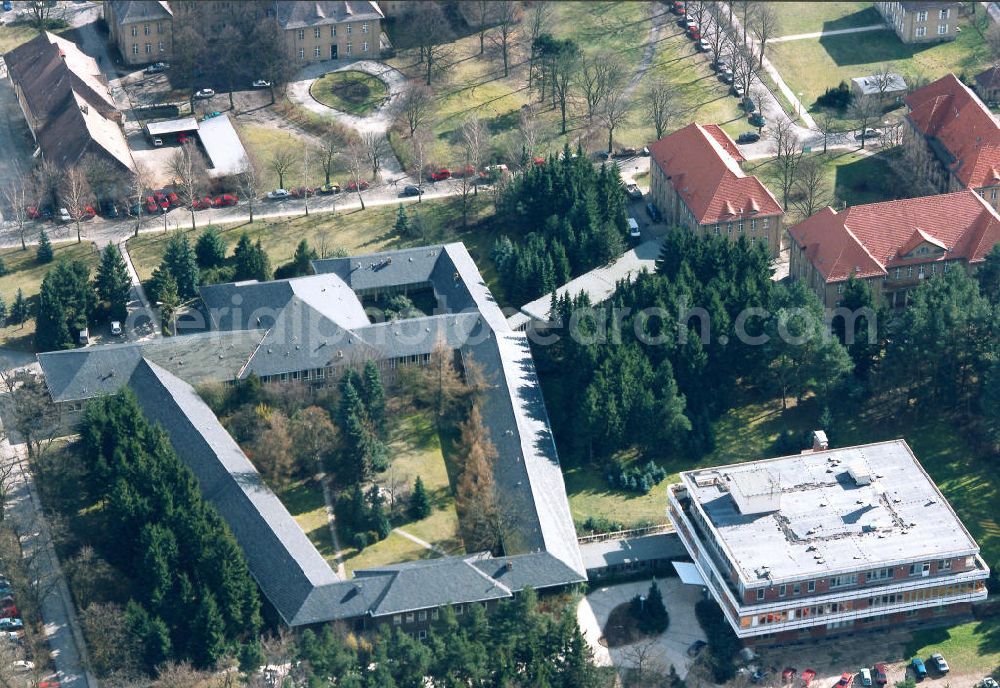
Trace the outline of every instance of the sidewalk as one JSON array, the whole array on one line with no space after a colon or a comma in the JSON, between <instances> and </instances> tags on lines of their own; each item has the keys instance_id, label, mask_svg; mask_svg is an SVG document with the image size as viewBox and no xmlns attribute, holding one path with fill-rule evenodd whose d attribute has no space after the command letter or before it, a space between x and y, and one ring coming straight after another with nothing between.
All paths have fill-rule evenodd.
<instances>
[{"instance_id":1,"label":"sidewalk","mask_svg":"<svg viewBox=\"0 0 1000 688\"><path fill-rule=\"evenodd\" d=\"M867 26L816 32L784 36L770 39L769 44L808 39L820 38L826 36L830 36L866 32L878 30L886 30L886 26L882 24Z\"/></svg>"}]
</instances>

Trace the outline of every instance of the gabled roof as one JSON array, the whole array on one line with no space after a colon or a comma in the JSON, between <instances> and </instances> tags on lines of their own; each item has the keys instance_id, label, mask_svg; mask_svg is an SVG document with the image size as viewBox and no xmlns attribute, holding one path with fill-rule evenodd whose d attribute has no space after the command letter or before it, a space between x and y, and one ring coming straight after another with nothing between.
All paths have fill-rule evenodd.
<instances>
[{"instance_id":1,"label":"gabled roof","mask_svg":"<svg viewBox=\"0 0 1000 688\"><path fill-rule=\"evenodd\" d=\"M371 21L383 19L384 15L376 2L369 0L297 0L276 2L278 24L284 29L296 29L349 21Z\"/></svg>"},{"instance_id":2,"label":"gabled roof","mask_svg":"<svg viewBox=\"0 0 1000 688\"><path fill-rule=\"evenodd\" d=\"M974 93L951 73L916 91L905 99L910 111L907 116L915 128L926 136L943 164L968 188L980 188L1000 184L1000 128L990 112ZM941 155L938 146L946 151L948 155Z\"/></svg>"},{"instance_id":3,"label":"gabled roof","mask_svg":"<svg viewBox=\"0 0 1000 688\"><path fill-rule=\"evenodd\" d=\"M783 211L773 195L756 177L746 175L738 164L744 160L732 139L718 126L692 123L649 145L652 158L665 174L692 214L699 225L757 216L782 215Z\"/></svg>"},{"instance_id":4,"label":"gabled roof","mask_svg":"<svg viewBox=\"0 0 1000 688\"><path fill-rule=\"evenodd\" d=\"M163 19L172 19L173 15L168 3L164 0L111 0L112 11L116 20L119 25L143 21Z\"/></svg>"},{"instance_id":5,"label":"gabled roof","mask_svg":"<svg viewBox=\"0 0 1000 688\"><path fill-rule=\"evenodd\" d=\"M907 85L903 77L897 73L887 74L884 84L884 89L880 83L881 78L874 75L851 78L852 84L856 85L863 94L868 95L877 94L881 91L886 94L889 94L906 90Z\"/></svg>"},{"instance_id":6,"label":"gabled roof","mask_svg":"<svg viewBox=\"0 0 1000 688\"><path fill-rule=\"evenodd\" d=\"M982 90L990 90L1000 88L1000 66L992 66L977 74L974 79L978 88Z\"/></svg>"},{"instance_id":7,"label":"gabled roof","mask_svg":"<svg viewBox=\"0 0 1000 688\"><path fill-rule=\"evenodd\" d=\"M862 278L884 275L891 268L925 262L962 259L972 263L983 260L994 244L1000 242L1000 215L974 191L966 190L960 192L848 207L839 213L828 207L790 228L789 233L799 246L804 247L807 258L829 282L844 281L853 273ZM934 254L908 258L904 256L923 243L931 244L943 250Z\"/></svg>"}]
</instances>

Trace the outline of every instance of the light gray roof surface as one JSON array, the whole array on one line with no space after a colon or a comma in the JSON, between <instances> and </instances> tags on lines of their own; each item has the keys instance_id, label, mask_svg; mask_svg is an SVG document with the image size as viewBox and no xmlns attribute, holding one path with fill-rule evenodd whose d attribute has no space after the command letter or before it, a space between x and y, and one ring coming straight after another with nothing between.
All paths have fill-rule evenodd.
<instances>
[{"instance_id":1,"label":"light gray roof surface","mask_svg":"<svg viewBox=\"0 0 1000 688\"><path fill-rule=\"evenodd\" d=\"M246 156L246 151L227 113L201 121L198 130L198 136L205 150L211 166L208 174L212 177L223 177L237 174L241 170L242 162Z\"/></svg>"},{"instance_id":2,"label":"light gray roof surface","mask_svg":"<svg viewBox=\"0 0 1000 688\"><path fill-rule=\"evenodd\" d=\"M927 475L903 439L885 442L680 473L692 499L705 511L722 547L747 585L757 583L764 566L774 581L876 568L884 565L968 555L979 551L976 544L932 480ZM776 479L780 491L777 511L745 515L739 511L728 488L732 480L754 469L765 469ZM876 474L874 483L858 486L847 468L856 462L868 463ZM713 472L722 477L714 483L703 478L700 488L695 482L700 474L710 479Z\"/></svg>"},{"instance_id":3,"label":"light gray roof surface","mask_svg":"<svg viewBox=\"0 0 1000 688\"><path fill-rule=\"evenodd\" d=\"M659 533L635 538L603 540L582 544L580 550L586 571L590 571L616 565L675 558L687 558L687 552L676 533Z\"/></svg>"},{"instance_id":4,"label":"light gray roof surface","mask_svg":"<svg viewBox=\"0 0 1000 688\"><path fill-rule=\"evenodd\" d=\"M199 127L197 119L193 116L155 122L151 122L146 125L147 133L151 136L192 131L198 131Z\"/></svg>"},{"instance_id":5,"label":"light gray roof surface","mask_svg":"<svg viewBox=\"0 0 1000 688\"><path fill-rule=\"evenodd\" d=\"M172 14L167 3L156 0L112 0L111 3L114 16L119 24L130 23L147 20L172 19Z\"/></svg>"},{"instance_id":6,"label":"light gray roof surface","mask_svg":"<svg viewBox=\"0 0 1000 688\"><path fill-rule=\"evenodd\" d=\"M383 15L376 2L369 0L297 0L291 1L283 0L276 3L278 23L285 29L295 29L348 21L371 21L382 19Z\"/></svg>"},{"instance_id":7,"label":"light gray roof surface","mask_svg":"<svg viewBox=\"0 0 1000 688\"><path fill-rule=\"evenodd\" d=\"M865 76L863 77L856 77L851 80L861 91L865 95L879 94L879 79L874 76ZM883 89L883 93L890 94L907 90L907 85L903 77L898 74L888 74L886 87Z\"/></svg>"}]
</instances>

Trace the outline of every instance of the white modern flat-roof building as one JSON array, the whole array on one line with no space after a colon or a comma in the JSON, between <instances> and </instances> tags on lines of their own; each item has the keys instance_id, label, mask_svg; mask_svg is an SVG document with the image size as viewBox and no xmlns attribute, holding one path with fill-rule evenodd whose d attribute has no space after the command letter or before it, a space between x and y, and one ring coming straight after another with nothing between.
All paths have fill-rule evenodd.
<instances>
[{"instance_id":1,"label":"white modern flat-roof building","mask_svg":"<svg viewBox=\"0 0 1000 688\"><path fill-rule=\"evenodd\" d=\"M753 643L784 643L873 627L970 613L971 603L985 599L989 569L979 554L979 547L903 439L685 472L668 491L670 518L703 579L739 637Z\"/></svg>"}]
</instances>

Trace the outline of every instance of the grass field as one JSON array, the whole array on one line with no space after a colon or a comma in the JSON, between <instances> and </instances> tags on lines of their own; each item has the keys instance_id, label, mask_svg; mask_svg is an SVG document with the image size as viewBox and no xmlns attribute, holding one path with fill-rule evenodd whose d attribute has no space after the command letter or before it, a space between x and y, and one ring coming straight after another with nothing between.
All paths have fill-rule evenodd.
<instances>
[{"instance_id":1,"label":"grass field","mask_svg":"<svg viewBox=\"0 0 1000 688\"><path fill-rule=\"evenodd\" d=\"M496 236L488 221L475 224L488 216L492 207L484 194L474 201L468 230L461 230L461 208L458 199L433 200L406 204L411 220L418 215L424 226L424 235L400 236L393 230L399 207L394 204L341 212L316 214L291 218L277 218L218 228L231 253L242 232L247 232L253 240L260 238L275 267L289 261L299 241L305 239L320 252L325 244L327 250L343 249L352 254L443 242L460 241L465 243L488 283L497 295L497 276L489 257ZM128 249L141 280L148 280L160 262L171 234L151 232L129 240ZM175 230L186 233L193 245L203 228L193 231L187 228Z\"/></svg>"},{"instance_id":2,"label":"grass field","mask_svg":"<svg viewBox=\"0 0 1000 688\"><path fill-rule=\"evenodd\" d=\"M432 513L419 521L402 520L394 521L393 526L429 543L448 554L456 554L464 551L458 532L458 523L450 480L438 433L431 413L421 412L401 418L392 430L389 441L390 468L375 481L384 484L390 480L410 491L418 475L422 479L431 501ZM345 566L351 570L404 561L439 556L436 552L427 549L394 531L388 538L358 551L343 541Z\"/></svg>"},{"instance_id":3,"label":"grass field","mask_svg":"<svg viewBox=\"0 0 1000 688\"><path fill-rule=\"evenodd\" d=\"M881 17L869 2L782 2L773 4L778 13L778 28L777 35L784 36L843 29L883 23Z\"/></svg>"},{"instance_id":4,"label":"grass field","mask_svg":"<svg viewBox=\"0 0 1000 688\"><path fill-rule=\"evenodd\" d=\"M589 517L599 517L621 523L626 529L641 525L666 523L666 490L669 481L662 482L645 495L613 489L599 472L586 467L577 467L564 470L564 476L571 512L575 523L579 526Z\"/></svg>"},{"instance_id":5,"label":"grass field","mask_svg":"<svg viewBox=\"0 0 1000 688\"><path fill-rule=\"evenodd\" d=\"M25 43L38 35L38 31L33 27L25 23L20 23L15 25L0 25L0 53L5 53Z\"/></svg>"},{"instance_id":6,"label":"grass field","mask_svg":"<svg viewBox=\"0 0 1000 688\"><path fill-rule=\"evenodd\" d=\"M366 116L375 111L388 95L388 89L384 82L375 76L355 70L349 70L329 73L314 82L310 88L310 93L317 101L334 109L356 116Z\"/></svg>"},{"instance_id":7,"label":"grass field","mask_svg":"<svg viewBox=\"0 0 1000 688\"><path fill-rule=\"evenodd\" d=\"M264 191L279 188L279 177L270 164L276 152L284 150L297 151L299 160L284 175L285 188L304 186L319 186L325 183L325 175L318 151L310 150L308 165L304 172L302 154L306 145L312 146L312 142L305 140L298 135L272 127L253 124L241 124L239 128L239 134L246 147L251 150L260 162L262 174L261 187ZM342 160L336 159L331 181L335 183L339 181L346 183L347 170Z\"/></svg>"},{"instance_id":8,"label":"grass field","mask_svg":"<svg viewBox=\"0 0 1000 688\"><path fill-rule=\"evenodd\" d=\"M38 293L43 279L48 270L59 260L82 260L88 264L93 275L99 261L98 252L92 243L86 242L78 244L74 241L53 244L55 262L47 264L37 264L36 259L36 249L30 246L26 252L18 248L2 249L0 255L8 271L5 275L0 276L0 294L9 309L14 300L18 288L22 289L24 296L28 300L33 316L36 309ZM33 350L33 342L35 323L33 317L23 324L0 327L0 346L28 351Z\"/></svg>"},{"instance_id":9,"label":"grass field","mask_svg":"<svg viewBox=\"0 0 1000 688\"><path fill-rule=\"evenodd\" d=\"M322 487L318 481L311 478L297 481L278 494L280 500L289 511L295 520L323 556L329 558L334 555L333 539L329 528Z\"/></svg>"},{"instance_id":10,"label":"grass field","mask_svg":"<svg viewBox=\"0 0 1000 688\"><path fill-rule=\"evenodd\" d=\"M949 72L971 76L989 63L989 49L981 34L967 17L959 20L962 30L955 41L932 44L903 44L892 31L875 31L857 35L847 34L772 44L770 58L792 91L803 93L803 103L815 111L814 100L829 87L836 87L842 79L848 82L854 77L870 75L885 63L909 80L919 77L934 80ZM980 27L986 20L984 11L977 14Z\"/></svg>"}]
</instances>

